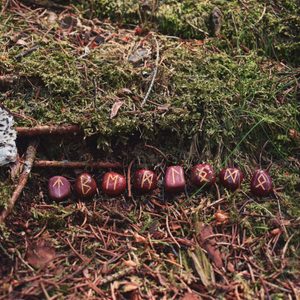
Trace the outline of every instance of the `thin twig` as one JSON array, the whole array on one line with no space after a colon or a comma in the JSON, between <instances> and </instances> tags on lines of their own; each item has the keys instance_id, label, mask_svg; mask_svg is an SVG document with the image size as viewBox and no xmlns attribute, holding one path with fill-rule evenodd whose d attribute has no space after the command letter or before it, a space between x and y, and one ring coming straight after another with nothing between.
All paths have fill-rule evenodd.
<instances>
[{"instance_id":1,"label":"thin twig","mask_svg":"<svg viewBox=\"0 0 300 300\"><path fill-rule=\"evenodd\" d=\"M50 134L66 134L75 133L73 134L79 133L83 130L77 125L51 125L49 126L45 126L25 127L16 127L16 132L17 130L18 135L27 136L47 135Z\"/></svg>"},{"instance_id":2,"label":"thin twig","mask_svg":"<svg viewBox=\"0 0 300 300\"><path fill-rule=\"evenodd\" d=\"M19 182L12 196L9 200L6 208L1 212L0 219L0 223L2 223L11 212L13 208L28 180L29 175L31 171L36 154L36 151L38 146L38 142L35 140L31 142L30 143L27 149L26 154L24 169L21 175L20 174Z\"/></svg>"},{"instance_id":3,"label":"thin twig","mask_svg":"<svg viewBox=\"0 0 300 300\"><path fill-rule=\"evenodd\" d=\"M130 198L132 197L132 193L131 178L131 169L134 162L134 160L132 160L129 165L128 168L127 173L127 177L128 193L128 197Z\"/></svg>"},{"instance_id":4,"label":"thin twig","mask_svg":"<svg viewBox=\"0 0 300 300\"><path fill-rule=\"evenodd\" d=\"M114 274L110 275L103 279L100 283L100 285L103 285L119 279L123 277L133 273L135 270L136 269L132 267L128 267Z\"/></svg>"},{"instance_id":5,"label":"thin twig","mask_svg":"<svg viewBox=\"0 0 300 300\"><path fill-rule=\"evenodd\" d=\"M15 56L16 61L17 60L21 60L24 57L30 54L35 51L40 47L38 46L34 46L22 52Z\"/></svg>"},{"instance_id":6,"label":"thin twig","mask_svg":"<svg viewBox=\"0 0 300 300\"><path fill-rule=\"evenodd\" d=\"M94 161L96 162L90 161L78 161L74 162L68 161L54 161L42 160L38 160L34 162L34 167L45 167L66 168L76 168L80 169L87 168L99 169L104 168L118 168L122 166L121 163L117 162L112 162Z\"/></svg>"},{"instance_id":7,"label":"thin twig","mask_svg":"<svg viewBox=\"0 0 300 300\"><path fill-rule=\"evenodd\" d=\"M172 239L179 249L181 249L181 247L179 243L177 242L175 238L171 232L169 225L168 216L169 215L166 215L166 227L167 231L169 234L171 239Z\"/></svg>"},{"instance_id":8,"label":"thin twig","mask_svg":"<svg viewBox=\"0 0 300 300\"><path fill-rule=\"evenodd\" d=\"M141 104L141 107L143 107L147 100L150 94L152 89L157 75L159 60L160 59L159 52L159 45L157 40L154 36L154 39L156 43L156 56L155 67L153 71L153 74L151 82L147 92Z\"/></svg>"}]
</instances>

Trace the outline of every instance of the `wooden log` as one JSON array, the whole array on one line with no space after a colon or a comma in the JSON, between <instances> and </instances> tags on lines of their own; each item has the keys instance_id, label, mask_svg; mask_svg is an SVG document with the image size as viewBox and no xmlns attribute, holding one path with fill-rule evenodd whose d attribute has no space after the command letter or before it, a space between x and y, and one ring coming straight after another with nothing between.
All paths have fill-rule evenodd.
<instances>
[{"instance_id":1,"label":"wooden log","mask_svg":"<svg viewBox=\"0 0 300 300\"><path fill-rule=\"evenodd\" d=\"M102 168L106 169L113 168L118 168L122 166L119 162L109 162L97 161L93 162L89 161L83 162L78 161L74 162L68 161L56 161L40 160L36 160L34 163L34 167L44 167L65 168L79 168L77 169L86 168L100 169Z\"/></svg>"}]
</instances>

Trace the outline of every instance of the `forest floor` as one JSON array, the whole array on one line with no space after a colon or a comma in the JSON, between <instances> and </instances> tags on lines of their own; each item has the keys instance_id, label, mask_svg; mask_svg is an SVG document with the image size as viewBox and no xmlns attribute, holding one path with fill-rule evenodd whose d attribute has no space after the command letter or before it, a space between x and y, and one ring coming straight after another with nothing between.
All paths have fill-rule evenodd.
<instances>
[{"instance_id":1,"label":"forest floor","mask_svg":"<svg viewBox=\"0 0 300 300\"><path fill-rule=\"evenodd\" d=\"M47 193L47 180L54 175L66 176L72 184L83 169L33 168L28 181L12 212L0 226L0 299L274 299L300 299L300 162L299 87L300 71L295 52L300 43L292 37L285 41L276 30L270 41L253 40L275 22L273 17L280 20L281 30L292 34L299 24L294 1L283 1L285 8L264 4L259 1L238 1L236 10L224 3L224 25L216 35L198 28L200 21L187 27L185 21L178 21L164 10L148 27L129 21L136 15L126 15L122 21L109 19L115 7L104 5L110 9L99 21L86 6L64 5L46 1L19 1L4 1L0 18L0 101L13 115L17 126L76 124L83 129L78 135L48 135L38 137L37 159L65 161L108 161L122 164L116 170L126 175L130 188L132 174L139 168L154 169L158 175L159 187L152 194L138 195L134 190L118 197L107 197L100 190L93 199L82 201L73 193L71 198L59 203L50 200ZM211 163L217 172L226 165L238 165L245 174L244 184L237 192L229 192L218 183L209 190L192 188L189 181L190 166L203 161ZM173 164L181 164L186 172L188 185L186 192L173 196L164 193L163 182L165 168ZM250 177L256 168L269 169L275 186L273 195L262 198L254 197L249 191ZM16 168L0 167L0 207L5 209L18 182ZM18 136L17 143L22 165L28 144L33 138ZM87 169L99 184L106 169ZM247 6L257 3L257 10L253 16ZM204 16L212 7L203 5ZM226 22L227 15L233 16Z\"/></svg>"}]
</instances>

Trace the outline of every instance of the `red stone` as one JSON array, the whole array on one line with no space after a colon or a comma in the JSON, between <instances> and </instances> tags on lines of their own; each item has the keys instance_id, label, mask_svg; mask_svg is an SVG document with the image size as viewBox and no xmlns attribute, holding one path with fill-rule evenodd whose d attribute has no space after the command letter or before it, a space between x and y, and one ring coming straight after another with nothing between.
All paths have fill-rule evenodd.
<instances>
[{"instance_id":1,"label":"red stone","mask_svg":"<svg viewBox=\"0 0 300 300\"><path fill-rule=\"evenodd\" d=\"M75 189L78 195L83 198L89 198L95 195L97 191L97 186L96 182L93 178L89 173L81 173L77 178L75 184Z\"/></svg>"},{"instance_id":2,"label":"red stone","mask_svg":"<svg viewBox=\"0 0 300 300\"><path fill-rule=\"evenodd\" d=\"M102 183L102 188L103 192L109 195L116 196L114 195L118 195L124 192L126 188L126 180L125 176L122 175L114 172L108 172L104 175Z\"/></svg>"},{"instance_id":3,"label":"red stone","mask_svg":"<svg viewBox=\"0 0 300 300\"><path fill-rule=\"evenodd\" d=\"M185 183L185 181L183 168L180 166L171 166L167 168L165 175L165 188L166 192L181 192L185 190L186 181Z\"/></svg>"},{"instance_id":4,"label":"red stone","mask_svg":"<svg viewBox=\"0 0 300 300\"><path fill-rule=\"evenodd\" d=\"M222 169L219 175L220 180L223 186L232 191L234 191L240 188L242 182L244 177L243 173L239 169L235 168L225 168L223 169Z\"/></svg>"},{"instance_id":5,"label":"red stone","mask_svg":"<svg viewBox=\"0 0 300 300\"><path fill-rule=\"evenodd\" d=\"M134 177L134 188L139 191L142 192L147 192L153 190L157 187L157 176L153 171L145 169L141 169L136 171Z\"/></svg>"},{"instance_id":6,"label":"red stone","mask_svg":"<svg viewBox=\"0 0 300 300\"><path fill-rule=\"evenodd\" d=\"M212 166L209 164L198 164L194 166L191 171L191 181L195 186L200 187L205 186L209 186L213 185L216 181L216 176Z\"/></svg>"},{"instance_id":7,"label":"red stone","mask_svg":"<svg viewBox=\"0 0 300 300\"><path fill-rule=\"evenodd\" d=\"M262 197L263 196L267 196L272 193L273 189L272 180L270 176L266 171L259 169L260 170L256 170L253 175L251 180L250 187L251 191L254 195Z\"/></svg>"},{"instance_id":8,"label":"red stone","mask_svg":"<svg viewBox=\"0 0 300 300\"><path fill-rule=\"evenodd\" d=\"M70 183L65 177L61 176L54 176L49 179L48 186L48 190L49 196L52 200L59 201L63 200L67 198L71 195L71 187Z\"/></svg>"}]
</instances>

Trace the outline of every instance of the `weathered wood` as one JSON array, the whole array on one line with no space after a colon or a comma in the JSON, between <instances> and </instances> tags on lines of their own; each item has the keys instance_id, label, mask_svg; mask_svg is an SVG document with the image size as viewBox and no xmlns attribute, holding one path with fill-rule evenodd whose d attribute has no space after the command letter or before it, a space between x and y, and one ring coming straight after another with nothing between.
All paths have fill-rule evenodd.
<instances>
[{"instance_id":1,"label":"weathered wood","mask_svg":"<svg viewBox=\"0 0 300 300\"><path fill-rule=\"evenodd\" d=\"M16 127L16 130L19 136L34 136L41 135L58 134L56 135L64 134L68 134L72 133L74 134L79 133L82 131L79 125L51 125L49 126L44 126L26 127Z\"/></svg>"},{"instance_id":2,"label":"weathered wood","mask_svg":"<svg viewBox=\"0 0 300 300\"><path fill-rule=\"evenodd\" d=\"M38 146L38 142L36 140L32 141L31 141L27 149L26 153L25 164L24 169L21 175L20 174L19 182L11 198L9 199L7 207L1 212L0 217L0 224L4 222L7 216L10 214L14 207L16 202L21 194L28 180L29 175L31 171L36 154L36 151Z\"/></svg>"},{"instance_id":3,"label":"weathered wood","mask_svg":"<svg viewBox=\"0 0 300 300\"><path fill-rule=\"evenodd\" d=\"M98 161L92 162L88 161L84 162L76 161L77 162L65 161L54 161L42 160L38 160L34 162L34 167L44 167L65 168L91 168L95 169L108 168L117 168L122 166L119 162L108 162Z\"/></svg>"}]
</instances>

